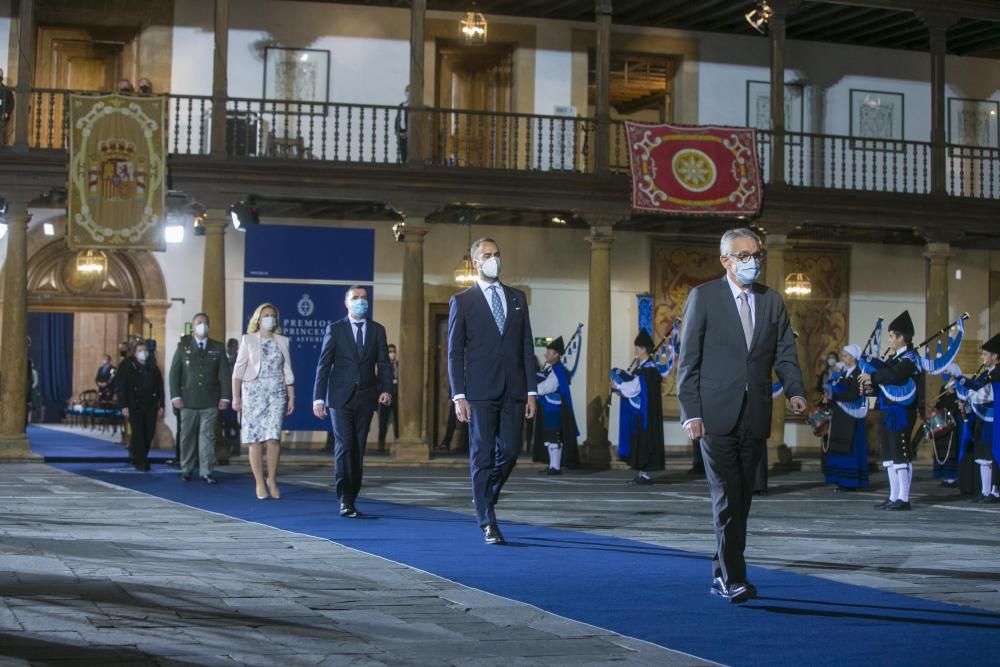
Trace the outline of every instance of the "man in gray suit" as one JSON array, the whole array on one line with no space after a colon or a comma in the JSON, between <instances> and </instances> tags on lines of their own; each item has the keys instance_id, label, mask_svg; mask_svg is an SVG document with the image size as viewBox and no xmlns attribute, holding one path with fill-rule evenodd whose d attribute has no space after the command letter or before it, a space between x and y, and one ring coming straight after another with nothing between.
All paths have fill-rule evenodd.
<instances>
[{"instance_id":1,"label":"man in gray suit","mask_svg":"<svg viewBox=\"0 0 1000 667\"><path fill-rule=\"evenodd\" d=\"M714 557L711 592L735 603L757 596L756 588L747 581L744 555L747 526L756 468L764 452L771 425L772 396L771 375L773 369L783 384L793 410L798 414L806 409L805 394L789 318L780 294L757 282L764 253L759 237L750 228L727 230L720 242L720 260L727 276L695 287L688 297L684 313L678 373L678 392L683 426L689 437L700 442L712 496L717 549Z\"/></svg>"}]
</instances>

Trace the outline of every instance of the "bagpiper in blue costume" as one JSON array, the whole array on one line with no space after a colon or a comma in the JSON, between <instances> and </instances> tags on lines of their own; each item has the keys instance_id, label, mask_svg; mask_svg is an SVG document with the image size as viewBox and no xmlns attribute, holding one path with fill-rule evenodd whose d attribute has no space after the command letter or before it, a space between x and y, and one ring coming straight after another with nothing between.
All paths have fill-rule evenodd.
<instances>
[{"instance_id":1,"label":"bagpiper in blue costume","mask_svg":"<svg viewBox=\"0 0 1000 667\"><path fill-rule=\"evenodd\" d=\"M1000 357L1000 333L983 344L981 351L981 360L986 372L977 379L962 381L959 396L975 417L972 429L967 429L966 434L971 442L964 442L965 446L972 445L974 458L979 467L981 484L979 493L974 498L974 502L985 503L996 503L1000 501L997 496L995 472L996 464L997 434L994 425L994 407L995 393L1000 383L1000 369L997 368Z\"/></svg>"},{"instance_id":2,"label":"bagpiper in blue costume","mask_svg":"<svg viewBox=\"0 0 1000 667\"><path fill-rule=\"evenodd\" d=\"M654 483L649 472L665 470L665 462L661 386L662 376L652 356L654 344L646 330L641 330L634 341L637 367L633 374L617 372L612 373L612 390L620 393L622 406L621 419L625 422L620 424L618 453L638 473L630 484L645 485Z\"/></svg>"},{"instance_id":3,"label":"bagpiper in blue costume","mask_svg":"<svg viewBox=\"0 0 1000 667\"><path fill-rule=\"evenodd\" d=\"M904 311L888 327L890 348L895 352L881 367L862 374L859 379L863 385L869 385L877 395L883 423L881 450L883 466L886 470L890 486L890 496L886 501L877 504L875 508L893 511L911 510L909 495L912 478L912 461L915 455L912 435L919 405L922 401L920 390L921 361L912 344L914 327L908 311ZM871 359L866 365L872 369Z\"/></svg>"},{"instance_id":4,"label":"bagpiper in blue costume","mask_svg":"<svg viewBox=\"0 0 1000 667\"><path fill-rule=\"evenodd\" d=\"M842 369L836 374L831 374L824 383L824 392L832 412L829 437L823 463L826 484L836 484L835 491L850 491L869 486L867 439L865 429L868 399L862 395L859 379L861 371L857 364L862 352L858 345L850 344L843 348L840 358Z\"/></svg>"},{"instance_id":5,"label":"bagpiper in blue costume","mask_svg":"<svg viewBox=\"0 0 1000 667\"><path fill-rule=\"evenodd\" d=\"M577 440L579 435L575 417L570 389L570 373L561 360L566 350L561 336L547 345L545 357L548 368L540 374L537 390L542 419L537 419L533 442L533 461L549 464L540 474L561 475L561 467L574 468L579 465L579 453Z\"/></svg>"}]
</instances>

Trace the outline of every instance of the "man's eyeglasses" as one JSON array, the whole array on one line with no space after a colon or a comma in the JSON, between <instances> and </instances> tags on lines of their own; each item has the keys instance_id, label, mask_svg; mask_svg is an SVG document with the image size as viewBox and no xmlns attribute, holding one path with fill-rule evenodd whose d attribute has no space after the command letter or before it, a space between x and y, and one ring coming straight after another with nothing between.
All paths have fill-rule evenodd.
<instances>
[{"instance_id":1,"label":"man's eyeglasses","mask_svg":"<svg viewBox=\"0 0 1000 667\"><path fill-rule=\"evenodd\" d=\"M753 253L742 252L735 254L729 254L728 256L741 262L745 262L751 259L754 259L761 262L766 256L766 251L762 250L757 251L759 252Z\"/></svg>"}]
</instances>

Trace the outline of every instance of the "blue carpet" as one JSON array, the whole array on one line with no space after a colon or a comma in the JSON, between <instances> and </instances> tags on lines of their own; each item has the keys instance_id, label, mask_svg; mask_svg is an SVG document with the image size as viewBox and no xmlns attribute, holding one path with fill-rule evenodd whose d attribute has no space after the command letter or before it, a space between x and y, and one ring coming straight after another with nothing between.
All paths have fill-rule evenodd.
<instances>
[{"instance_id":1,"label":"blue carpet","mask_svg":"<svg viewBox=\"0 0 1000 667\"><path fill-rule=\"evenodd\" d=\"M742 606L730 605L708 594L709 564L705 556L618 538L506 522L502 523L509 547L485 547L473 517L442 511L364 499L360 505L368 517L354 520L339 518L335 497L326 490L284 484L282 501L255 501L251 478L224 474L219 486L181 482L176 474L140 474L115 465L63 464L63 469L205 510L329 540L414 567L478 589L531 604L557 614L708 659L732 665L924 665L981 664L1000 634L1000 615L981 610L933 602L812 577L754 567L749 573L763 596Z\"/></svg>"},{"instance_id":2,"label":"blue carpet","mask_svg":"<svg viewBox=\"0 0 1000 667\"><path fill-rule=\"evenodd\" d=\"M129 456L127 447L85 435L85 431L77 432L67 432L42 426L29 426L27 430L31 450L42 457L46 463L69 462L93 462L97 463L120 462L128 462ZM152 450L149 455L150 463L162 462L173 457L173 450Z\"/></svg>"}]
</instances>

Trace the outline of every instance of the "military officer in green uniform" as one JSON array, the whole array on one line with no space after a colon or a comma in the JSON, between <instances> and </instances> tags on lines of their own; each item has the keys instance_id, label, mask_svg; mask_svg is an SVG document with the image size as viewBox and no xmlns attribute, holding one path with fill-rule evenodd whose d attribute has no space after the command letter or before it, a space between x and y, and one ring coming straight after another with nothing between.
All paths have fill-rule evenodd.
<instances>
[{"instance_id":1,"label":"military officer in green uniform","mask_svg":"<svg viewBox=\"0 0 1000 667\"><path fill-rule=\"evenodd\" d=\"M194 467L198 464L200 477L206 482L212 485L218 481L212 475L216 461L215 449L216 429L219 411L227 409L231 400L231 388L230 371L224 344L208 337L209 317L199 312L192 321L194 334L182 337L173 358L169 375L170 393L173 406L180 411L180 462L184 481L190 481Z\"/></svg>"}]
</instances>

